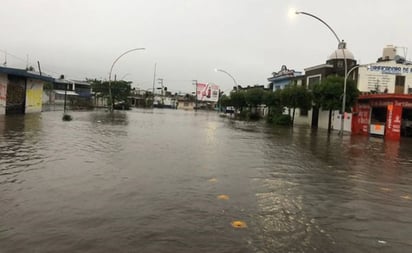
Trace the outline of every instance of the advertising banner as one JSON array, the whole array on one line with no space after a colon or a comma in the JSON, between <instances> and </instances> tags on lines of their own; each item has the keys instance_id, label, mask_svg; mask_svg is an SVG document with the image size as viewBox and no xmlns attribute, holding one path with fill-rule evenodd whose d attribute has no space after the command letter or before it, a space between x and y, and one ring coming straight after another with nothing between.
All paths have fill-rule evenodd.
<instances>
[{"instance_id":1,"label":"advertising banner","mask_svg":"<svg viewBox=\"0 0 412 253\"><path fill-rule=\"evenodd\" d=\"M387 139L394 140L399 140L400 138L401 123L402 113L402 107L403 106L391 104L387 106L387 114L386 133L385 135Z\"/></svg>"},{"instance_id":2,"label":"advertising banner","mask_svg":"<svg viewBox=\"0 0 412 253\"><path fill-rule=\"evenodd\" d=\"M369 105L365 104L359 104L355 106L355 111L358 112L353 114L352 127L352 132L355 134L369 135L370 113L371 109Z\"/></svg>"},{"instance_id":3,"label":"advertising banner","mask_svg":"<svg viewBox=\"0 0 412 253\"><path fill-rule=\"evenodd\" d=\"M202 101L217 102L219 98L219 86L214 84L206 83L208 84L201 83L197 83L196 91L197 95L197 99L198 101Z\"/></svg>"}]
</instances>

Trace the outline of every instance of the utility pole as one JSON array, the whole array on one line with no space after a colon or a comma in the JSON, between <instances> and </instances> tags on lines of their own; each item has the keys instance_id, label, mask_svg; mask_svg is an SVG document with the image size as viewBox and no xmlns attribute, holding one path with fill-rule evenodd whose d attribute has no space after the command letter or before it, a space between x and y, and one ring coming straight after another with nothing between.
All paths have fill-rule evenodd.
<instances>
[{"instance_id":1,"label":"utility pole","mask_svg":"<svg viewBox=\"0 0 412 253\"><path fill-rule=\"evenodd\" d=\"M37 62L40 75L41 77L42 73L40 63L38 60Z\"/></svg>"},{"instance_id":2,"label":"utility pole","mask_svg":"<svg viewBox=\"0 0 412 253\"><path fill-rule=\"evenodd\" d=\"M164 89L163 82L163 78L158 78L159 85L161 86L161 104L163 108L164 102Z\"/></svg>"},{"instance_id":3,"label":"utility pole","mask_svg":"<svg viewBox=\"0 0 412 253\"><path fill-rule=\"evenodd\" d=\"M152 104L152 108L154 104L155 90L156 74L157 67L157 63L155 63L154 70L153 82L152 93L152 100L153 98Z\"/></svg>"},{"instance_id":4,"label":"utility pole","mask_svg":"<svg viewBox=\"0 0 412 253\"><path fill-rule=\"evenodd\" d=\"M198 109L198 105L197 92L198 83L197 80L193 80L193 84L195 85L195 109L194 107L195 111Z\"/></svg>"}]
</instances>

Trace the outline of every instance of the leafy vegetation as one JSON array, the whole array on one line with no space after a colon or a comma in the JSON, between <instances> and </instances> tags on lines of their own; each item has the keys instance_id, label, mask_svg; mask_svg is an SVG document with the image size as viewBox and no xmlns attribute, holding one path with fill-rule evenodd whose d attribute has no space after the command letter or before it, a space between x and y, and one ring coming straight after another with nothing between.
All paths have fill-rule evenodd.
<instances>
[{"instance_id":1,"label":"leafy vegetation","mask_svg":"<svg viewBox=\"0 0 412 253\"><path fill-rule=\"evenodd\" d=\"M340 110L342 106L342 99L344 88L344 78L337 76L329 76L319 84L313 87L313 92L314 102L316 106L329 111L328 131L331 131L331 125L332 111L336 110ZM353 80L347 80L346 98L346 102L345 106L347 113L354 104L359 94L359 92Z\"/></svg>"},{"instance_id":2,"label":"leafy vegetation","mask_svg":"<svg viewBox=\"0 0 412 253\"><path fill-rule=\"evenodd\" d=\"M131 82L120 80L122 81L112 81L111 84L111 90L113 102L113 104L123 103L124 104L129 104L129 102L128 98L130 97L131 93ZM93 80L91 81L90 81L93 92L95 92L97 97L101 97L109 99L109 81Z\"/></svg>"}]
</instances>

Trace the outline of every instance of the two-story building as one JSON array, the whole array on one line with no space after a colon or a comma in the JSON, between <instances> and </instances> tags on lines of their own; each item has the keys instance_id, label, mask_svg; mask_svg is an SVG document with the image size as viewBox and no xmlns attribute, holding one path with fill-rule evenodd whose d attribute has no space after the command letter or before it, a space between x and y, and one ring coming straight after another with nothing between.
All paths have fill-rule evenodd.
<instances>
[{"instance_id":1,"label":"two-story building","mask_svg":"<svg viewBox=\"0 0 412 253\"><path fill-rule=\"evenodd\" d=\"M402 136L412 136L412 63L397 55L396 47L392 46L387 46L383 51L382 57L379 58L377 62L365 65L359 67L358 88L361 92L358 102L354 108L352 127L352 133L357 134L384 136L389 139L397 140Z\"/></svg>"}]
</instances>

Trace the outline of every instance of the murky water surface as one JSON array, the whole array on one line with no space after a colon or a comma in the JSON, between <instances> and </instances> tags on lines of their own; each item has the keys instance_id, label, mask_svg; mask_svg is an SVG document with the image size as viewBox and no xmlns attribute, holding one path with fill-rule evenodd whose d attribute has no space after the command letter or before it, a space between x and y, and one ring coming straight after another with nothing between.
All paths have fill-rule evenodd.
<instances>
[{"instance_id":1,"label":"murky water surface","mask_svg":"<svg viewBox=\"0 0 412 253\"><path fill-rule=\"evenodd\" d=\"M285 129L268 127L261 123L234 122L211 113L199 113L165 110L135 110L126 113L118 112L113 115L103 112L72 112L73 122L62 122L61 113L51 112L34 115L0 117L0 252L234 252L412 252L412 140L406 139L399 143L385 142L381 139L345 136L342 141L335 133L329 137L321 130L315 132L305 128ZM241 229L231 227L232 221L244 221L248 227Z\"/></svg>"}]
</instances>

